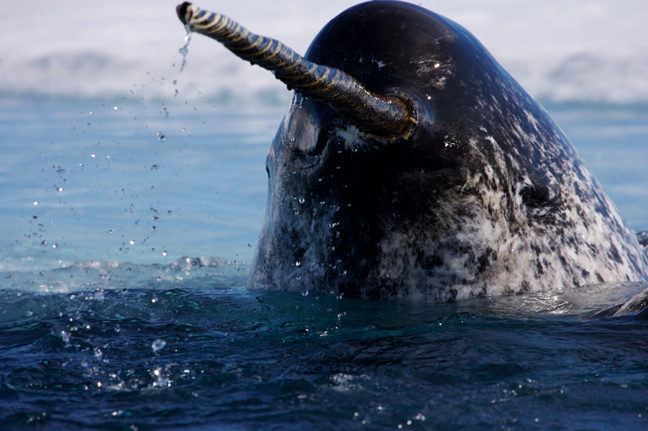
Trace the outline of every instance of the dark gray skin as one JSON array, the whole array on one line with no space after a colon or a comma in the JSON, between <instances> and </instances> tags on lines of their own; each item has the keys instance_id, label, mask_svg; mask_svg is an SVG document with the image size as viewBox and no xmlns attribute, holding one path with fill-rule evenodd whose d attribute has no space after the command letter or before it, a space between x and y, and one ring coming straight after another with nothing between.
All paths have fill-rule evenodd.
<instances>
[{"instance_id":1,"label":"dark gray skin","mask_svg":"<svg viewBox=\"0 0 648 431\"><path fill-rule=\"evenodd\" d=\"M250 277L250 286L293 291L325 290L351 297L403 297L437 301L500 294L563 289L597 283L647 280L648 262L633 234L627 229L617 211L568 140L541 106L521 88L468 31L451 21L419 7L401 2L380 1L364 3L344 12L326 25L309 47L305 59L347 72L375 93L400 95L413 107L417 122L408 135L397 139L379 138L357 130L326 104L303 98L297 94L272 144L268 157L269 188L266 218Z\"/></svg>"}]
</instances>

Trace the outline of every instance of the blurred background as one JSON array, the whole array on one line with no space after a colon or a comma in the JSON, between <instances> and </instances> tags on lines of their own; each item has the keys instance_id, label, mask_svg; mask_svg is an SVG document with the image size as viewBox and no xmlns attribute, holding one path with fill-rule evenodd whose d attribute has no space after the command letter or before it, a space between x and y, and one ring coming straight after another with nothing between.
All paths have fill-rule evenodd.
<instances>
[{"instance_id":1,"label":"blurred background","mask_svg":"<svg viewBox=\"0 0 648 431\"><path fill-rule=\"evenodd\" d=\"M289 100L289 94L272 76L237 59L215 43L203 37L194 37L189 47L188 64L181 77L177 74L182 60L177 50L184 44L184 30L174 13L179 0L98 1L82 0L4 0L0 20L3 36L0 40L0 95L31 94L73 97L173 97L175 90L191 89L223 103L240 103L261 98L266 103ZM557 1L481 0L426 0L414 2L460 23L474 34L526 89L543 102L567 102L644 103L648 98L648 3L634 0ZM251 0L237 2L205 0L197 6L226 14L257 33L276 38L303 54L313 38L326 22L346 8L359 2L351 0L304 1L288 0L263 1Z\"/></svg>"}]
</instances>

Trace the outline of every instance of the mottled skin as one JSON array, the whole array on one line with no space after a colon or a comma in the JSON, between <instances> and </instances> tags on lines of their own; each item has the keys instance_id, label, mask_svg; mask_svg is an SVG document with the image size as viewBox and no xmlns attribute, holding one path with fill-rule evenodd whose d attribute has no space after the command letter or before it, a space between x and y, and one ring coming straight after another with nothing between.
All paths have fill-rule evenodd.
<instances>
[{"instance_id":1,"label":"mottled skin","mask_svg":"<svg viewBox=\"0 0 648 431\"><path fill-rule=\"evenodd\" d=\"M453 22L412 4L380 0L355 6L335 18L316 37L305 56L309 61L341 69L354 77L374 93L403 95L416 110L417 123L408 136L393 140L370 136L358 131L326 104L306 99L297 94L273 142L267 160L269 192L266 218L250 278L251 286L293 291L328 290L348 296L421 298L438 302L477 296L566 288L604 282L635 281L648 279L648 263L633 234L624 225L620 215L561 130L537 102L524 91L469 32Z\"/></svg>"}]
</instances>

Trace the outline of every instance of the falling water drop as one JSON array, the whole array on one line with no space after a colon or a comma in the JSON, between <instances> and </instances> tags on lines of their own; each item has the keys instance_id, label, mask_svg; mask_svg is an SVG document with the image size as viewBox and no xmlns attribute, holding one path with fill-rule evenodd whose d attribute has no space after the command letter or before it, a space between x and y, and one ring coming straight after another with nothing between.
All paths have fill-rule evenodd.
<instances>
[{"instance_id":1,"label":"falling water drop","mask_svg":"<svg viewBox=\"0 0 648 431\"><path fill-rule=\"evenodd\" d=\"M185 44L179 51L182 55L183 59L181 65L180 72L182 72L187 62L186 63L186 58L188 54L188 47L191 40L191 30L189 24L186 24L185 27L186 31L185 38Z\"/></svg>"}]
</instances>

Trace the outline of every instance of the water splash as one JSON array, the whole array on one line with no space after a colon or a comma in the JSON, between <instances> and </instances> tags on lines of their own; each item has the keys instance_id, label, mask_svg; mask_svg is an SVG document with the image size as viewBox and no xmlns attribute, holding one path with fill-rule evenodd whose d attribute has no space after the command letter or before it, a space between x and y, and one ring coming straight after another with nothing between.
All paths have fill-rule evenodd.
<instances>
[{"instance_id":1,"label":"water splash","mask_svg":"<svg viewBox=\"0 0 648 431\"><path fill-rule=\"evenodd\" d=\"M181 64L180 73L183 71L187 63L186 58L189 52L188 47L190 43L191 39L191 31L190 27L187 23L185 26L186 31L185 38L185 42L184 46L178 51L182 54L183 59Z\"/></svg>"}]
</instances>

